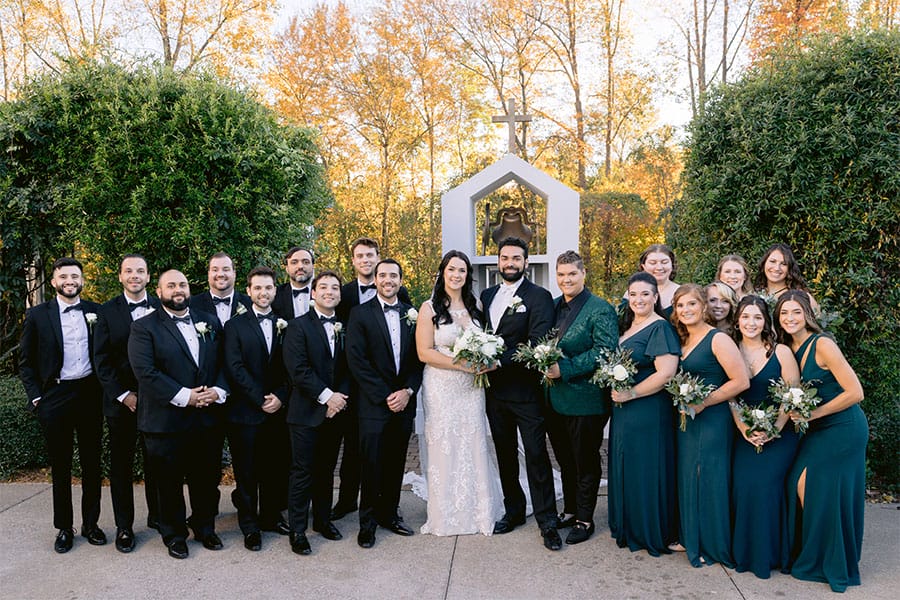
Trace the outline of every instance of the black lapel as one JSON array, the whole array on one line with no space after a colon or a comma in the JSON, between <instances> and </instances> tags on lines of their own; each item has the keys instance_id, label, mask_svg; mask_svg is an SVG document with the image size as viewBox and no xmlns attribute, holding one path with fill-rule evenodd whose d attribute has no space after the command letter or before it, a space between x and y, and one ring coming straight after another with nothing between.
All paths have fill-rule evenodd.
<instances>
[{"instance_id":1,"label":"black lapel","mask_svg":"<svg viewBox=\"0 0 900 600\"><path fill-rule=\"evenodd\" d=\"M590 297L590 293L583 293L576 297L569 305L569 310L567 315L563 322L557 325L558 333L557 338L561 340L568 329L575 321ZM561 295L556 304L555 309L564 301Z\"/></svg>"},{"instance_id":2,"label":"black lapel","mask_svg":"<svg viewBox=\"0 0 900 600\"><path fill-rule=\"evenodd\" d=\"M260 345L262 351L271 357L272 352L267 349L265 339L260 322L257 317L255 312L251 310L252 311L247 311L251 314L252 318L248 318L241 315L231 318L242 319L247 323L241 323L240 325L250 329L254 333L255 337ZM272 320L272 349L274 350L277 334L277 328L275 322Z\"/></svg>"},{"instance_id":3,"label":"black lapel","mask_svg":"<svg viewBox=\"0 0 900 600\"><path fill-rule=\"evenodd\" d=\"M370 309L373 314L372 317L382 332L383 336L391 363L393 365L393 348L390 333L387 325L385 316L380 298L376 297L368 303L372 304Z\"/></svg>"},{"instance_id":4,"label":"black lapel","mask_svg":"<svg viewBox=\"0 0 900 600\"><path fill-rule=\"evenodd\" d=\"M499 286L493 286L485 291L485 301L484 306L485 318L487 325L492 331L496 331L496 325L492 321L490 311L490 307L496 295L499 290Z\"/></svg>"},{"instance_id":5,"label":"black lapel","mask_svg":"<svg viewBox=\"0 0 900 600\"><path fill-rule=\"evenodd\" d=\"M164 311L157 311L158 318L162 324L162 325L174 338L192 364L194 360L188 345L173 319ZM203 349L202 337L200 340L200 356L202 361Z\"/></svg>"},{"instance_id":6,"label":"black lapel","mask_svg":"<svg viewBox=\"0 0 900 600\"><path fill-rule=\"evenodd\" d=\"M49 301L46 306L52 327L51 328L55 337L60 357L63 355L63 341L62 336L61 321L59 313L59 304L57 298L54 298Z\"/></svg>"}]
</instances>

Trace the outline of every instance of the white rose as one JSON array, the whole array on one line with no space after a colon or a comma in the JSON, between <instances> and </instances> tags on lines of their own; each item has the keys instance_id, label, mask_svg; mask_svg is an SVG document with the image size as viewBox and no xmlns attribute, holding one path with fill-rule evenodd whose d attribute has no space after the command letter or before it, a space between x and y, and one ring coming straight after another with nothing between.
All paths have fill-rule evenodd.
<instances>
[{"instance_id":1,"label":"white rose","mask_svg":"<svg viewBox=\"0 0 900 600\"><path fill-rule=\"evenodd\" d=\"M764 410L758 409L752 409L751 413L754 419L758 421L764 419L766 414Z\"/></svg>"},{"instance_id":2,"label":"white rose","mask_svg":"<svg viewBox=\"0 0 900 600\"><path fill-rule=\"evenodd\" d=\"M196 323L195 324L195 328L198 333L202 335L206 334L209 330L208 326L206 322L201 321Z\"/></svg>"},{"instance_id":3,"label":"white rose","mask_svg":"<svg viewBox=\"0 0 900 600\"><path fill-rule=\"evenodd\" d=\"M481 353L487 356L492 357L497 353L497 344L493 342L489 342L481 345Z\"/></svg>"},{"instance_id":4,"label":"white rose","mask_svg":"<svg viewBox=\"0 0 900 600\"><path fill-rule=\"evenodd\" d=\"M343 328L343 324L340 322L335 322L333 325L333 330L336 334L341 332Z\"/></svg>"},{"instance_id":5,"label":"white rose","mask_svg":"<svg viewBox=\"0 0 900 600\"><path fill-rule=\"evenodd\" d=\"M620 365L615 365L612 370L612 375L616 381L624 381L629 377L628 370L624 366Z\"/></svg>"},{"instance_id":6,"label":"white rose","mask_svg":"<svg viewBox=\"0 0 900 600\"><path fill-rule=\"evenodd\" d=\"M681 396L685 396L691 391L692 387L689 383L684 383L679 386L679 393Z\"/></svg>"},{"instance_id":7,"label":"white rose","mask_svg":"<svg viewBox=\"0 0 900 600\"><path fill-rule=\"evenodd\" d=\"M416 322L418 317L418 312L415 308L411 308L407 311L406 315L408 322L412 324Z\"/></svg>"},{"instance_id":8,"label":"white rose","mask_svg":"<svg viewBox=\"0 0 900 600\"><path fill-rule=\"evenodd\" d=\"M800 399L802 399L804 395L804 391L800 388L792 387L788 390L795 402Z\"/></svg>"}]
</instances>

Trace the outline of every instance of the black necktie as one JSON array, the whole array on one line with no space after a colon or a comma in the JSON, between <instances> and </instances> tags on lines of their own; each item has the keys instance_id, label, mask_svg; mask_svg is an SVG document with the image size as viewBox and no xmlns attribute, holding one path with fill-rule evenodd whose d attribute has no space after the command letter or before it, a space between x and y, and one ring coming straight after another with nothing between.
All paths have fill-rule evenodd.
<instances>
[{"instance_id":1,"label":"black necktie","mask_svg":"<svg viewBox=\"0 0 900 600\"><path fill-rule=\"evenodd\" d=\"M136 308L140 307L149 308L149 303L146 298L139 302L128 302L128 306L129 310L133 312Z\"/></svg>"},{"instance_id":2,"label":"black necktie","mask_svg":"<svg viewBox=\"0 0 900 600\"><path fill-rule=\"evenodd\" d=\"M66 307L63 312L66 313L77 310L78 311L83 311L83 307L79 302L78 304L72 305Z\"/></svg>"},{"instance_id":3,"label":"black necktie","mask_svg":"<svg viewBox=\"0 0 900 600\"><path fill-rule=\"evenodd\" d=\"M384 313L386 313L392 310L395 311L399 314L400 312L400 306L399 301L398 303L391 305L384 304L383 309Z\"/></svg>"},{"instance_id":4,"label":"black necktie","mask_svg":"<svg viewBox=\"0 0 900 600\"><path fill-rule=\"evenodd\" d=\"M269 320L274 322L275 318L274 313L270 312L266 314L256 314L257 318L260 323L265 320Z\"/></svg>"},{"instance_id":5,"label":"black necktie","mask_svg":"<svg viewBox=\"0 0 900 600\"><path fill-rule=\"evenodd\" d=\"M212 298L214 306L218 304L223 303L227 305L230 305L231 299L231 297L226 297L224 298L216 296L212 296Z\"/></svg>"},{"instance_id":6,"label":"black necktie","mask_svg":"<svg viewBox=\"0 0 900 600\"><path fill-rule=\"evenodd\" d=\"M334 316L328 317L320 315L319 318L320 320L323 324L328 323L335 324L336 322L336 317Z\"/></svg>"},{"instance_id":7,"label":"black necktie","mask_svg":"<svg viewBox=\"0 0 900 600\"><path fill-rule=\"evenodd\" d=\"M184 323L189 325L191 324L191 320L190 315L186 315L182 317L172 316L172 320L177 324L178 323Z\"/></svg>"},{"instance_id":8,"label":"black necktie","mask_svg":"<svg viewBox=\"0 0 900 600\"><path fill-rule=\"evenodd\" d=\"M300 289L296 289L292 288L292 294L294 298L301 294L309 294L309 287L305 287Z\"/></svg>"},{"instance_id":9,"label":"black necktie","mask_svg":"<svg viewBox=\"0 0 900 600\"><path fill-rule=\"evenodd\" d=\"M373 284L364 285L360 285L359 287L361 296L363 294L370 290L376 290L376 286L373 282Z\"/></svg>"}]
</instances>

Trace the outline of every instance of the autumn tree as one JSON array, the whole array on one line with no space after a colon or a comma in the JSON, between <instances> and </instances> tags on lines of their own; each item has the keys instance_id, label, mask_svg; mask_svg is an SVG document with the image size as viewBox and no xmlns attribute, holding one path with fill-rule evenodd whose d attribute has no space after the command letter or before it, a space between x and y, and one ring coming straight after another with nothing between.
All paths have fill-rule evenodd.
<instances>
[{"instance_id":1,"label":"autumn tree","mask_svg":"<svg viewBox=\"0 0 900 600\"><path fill-rule=\"evenodd\" d=\"M754 21L750 47L755 60L765 59L777 47L783 45L802 46L804 38L812 34L823 33L839 33L848 29L848 16L845 2L841 0L760 0L759 10Z\"/></svg>"}]
</instances>

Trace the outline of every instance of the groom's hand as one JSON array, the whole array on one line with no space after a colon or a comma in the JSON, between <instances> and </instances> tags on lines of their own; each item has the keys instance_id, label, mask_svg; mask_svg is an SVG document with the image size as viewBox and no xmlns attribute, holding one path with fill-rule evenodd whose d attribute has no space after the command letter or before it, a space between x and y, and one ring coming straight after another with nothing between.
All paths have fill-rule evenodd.
<instances>
[{"instance_id":1,"label":"groom's hand","mask_svg":"<svg viewBox=\"0 0 900 600\"><path fill-rule=\"evenodd\" d=\"M326 414L326 418L331 418L346 408L347 402L347 396L339 392L334 392L330 398L325 403L327 407Z\"/></svg>"},{"instance_id":2,"label":"groom's hand","mask_svg":"<svg viewBox=\"0 0 900 600\"><path fill-rule=\"evenodd\" d=\"M403 389L391 393L386 399L387 407L393 412L400 412L405 409L410 399L410 395L407 389Z\"/></svg>"}]
</instances>

